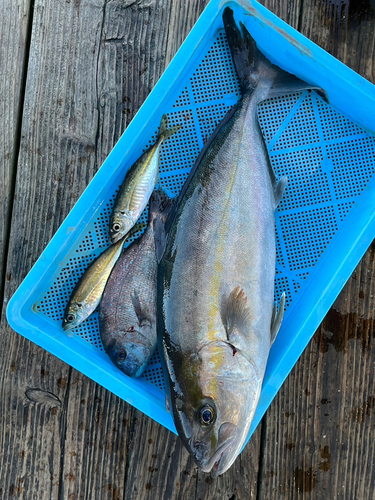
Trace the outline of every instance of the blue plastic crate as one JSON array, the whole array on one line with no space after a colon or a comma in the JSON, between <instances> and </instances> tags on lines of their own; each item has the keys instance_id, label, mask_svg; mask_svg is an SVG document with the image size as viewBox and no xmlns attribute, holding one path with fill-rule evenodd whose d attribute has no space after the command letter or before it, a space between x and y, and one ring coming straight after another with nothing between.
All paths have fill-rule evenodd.
<instances>
[{"instance_id":1,"label":"blue plastic crate","mask_svg":"<svg viewBox=\"0 0 375 500\"><path fill-rule=\"evenodd\" d=\"M298 33L257 3L243 0L238 3L212 0L172 62L101 168L9 303L7 313L9 323L18 332L65 361L165 426L175 432L172 416L165 409L164 381L158 354L154 355L142 377L133 381L117 369L103 351L98 329L98 313L94 314L67 336L61 329L63 313L71 291L90 262L109 245L108 220L115 196L127 170L156 136L162 114L167 113L171 124L183 124L182 130L163 145L161 156L160 183L173 197L179 192L204 143L226 112L241 96L222 25L222 11L228 4L234 9L236 20L245 24L263 52L275 63L305 80L311 79L327 91L331 105L326 104L315 92L301 92L263 102L259 108L259 117L276 176L288 175L289 180L286 192L276 214L277 249L276 298L286 291L287 306L282 328L271 351L260 400L249 437L334 300L375 236L375 87Z\"/></svg>"}]
</instances>

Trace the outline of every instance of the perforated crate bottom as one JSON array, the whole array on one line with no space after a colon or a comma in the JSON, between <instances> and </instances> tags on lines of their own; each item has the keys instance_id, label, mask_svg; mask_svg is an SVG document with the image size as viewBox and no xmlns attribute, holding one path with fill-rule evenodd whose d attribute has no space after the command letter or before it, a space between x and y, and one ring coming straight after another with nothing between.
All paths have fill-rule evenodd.
<instances>
[{"instance_id":1,"label":"perforated crate bottom","mask_svg":"<svg viewBox=\"0 0 375 500\"><path fill-rule=\"evenodd\" d=\"M375 140L373 136L335 111L313 92L306 91L266 101L259 106L259 120L268 146L271 162L278 178L286 174L289 180L285 194L276 212L277 256L275 287L275 297L278 301L282 292L286 292L286 308L290 307L297 295L302 293L315 271L317 262L339 230L345 218L368 183L375 170ZM162 146L160 167L160 183L172 197L177 195L206 140L226 113L238 100L240 96L238 84L225 36L221 29L204 57L192 72L178 98L167 111L170 125L183 124L183 129ZM73 248L62 266L60 273L38 301L37 310L58 324L62 322L64 309L75 285L91 261L109 245L108 222L116 191L104 201L102 210L85 228L80 242ZM103 352L98 323L98 313L96 312L72 332ZM142 382L164 391L164 383L159 356L156 351L141 378ZM147 210L142 214L141 222L147 222ZM157 129L145 148L156 139ZM139 230L128 243L140 235Z\"/></svg>"}]
</instances>

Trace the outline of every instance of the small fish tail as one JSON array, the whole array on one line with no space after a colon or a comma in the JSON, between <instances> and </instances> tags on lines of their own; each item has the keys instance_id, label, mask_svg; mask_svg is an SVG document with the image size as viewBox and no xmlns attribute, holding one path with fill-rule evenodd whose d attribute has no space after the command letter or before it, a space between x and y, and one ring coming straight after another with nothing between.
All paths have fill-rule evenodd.
<instances>
[{"instance_id":1,"label":"small fish tail","mask_svg":"<svg viewBox=\"0 0 375 500\"><path fill-rule=\"evenodd\" d=\"M161 122L159 127L158 140L159 140L163 142L167 140L181 129L182 125L177 125L173 126L168 129L168 118L166 114L165 113L162 117Z\"/></svg>"}]
</instances>

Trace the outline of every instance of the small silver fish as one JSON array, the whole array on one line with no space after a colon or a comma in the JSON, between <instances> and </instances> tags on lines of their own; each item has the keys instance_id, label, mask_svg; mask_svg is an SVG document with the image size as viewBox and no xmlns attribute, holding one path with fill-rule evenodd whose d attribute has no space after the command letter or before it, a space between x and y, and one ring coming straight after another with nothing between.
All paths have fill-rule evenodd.
<instances>
[{"instance_id":1,"label":"small silver fish","mask_svg":"<svg viewBox=\"0 0 375 500\"><path fill-rule=\"evenodd\" d=\"M106 352L114 364L127 375L131 377L137 377L142 373L154 351L157 343L156 326L156 306L157 262L154 234L155 229L162 235L162 230L170 205L170 198L161 190L157 190L151 195L149 209L149 224L143 235L126 249L117 262L107 283L100 306L99 322L101 338Z\"/></svg>"},{"instance_id":2,"label":"small silver fish","mask_svg":"<svg viewBox=\"0 0 375 500\"><path fill-rule=\"evenodd\" d=\"M110 219L109 232L112 242L116 242L128 233L135 223L146 206L157 182L158 176L160 149L163 142L180 130L180 125L174 126L168 129L168 120L166 115L163 115L160 125L158 138L155 144L146 150L136 162L132 166L127 173L115 200L113 210Z\"/></svg>"},{"instance_id":3,"label":"small silver fish","mask_svg":"<svg viewBox=\"0 0 375 500\"><path fill-rule=\"evenodd\" d=\"M73 291L65 310L62 325L63 330L67 331L77 326L85 320L88 316L92 314L100 302L108 278L117 260L121 253L125 240L123 239L108 248L92 262L78 282Z\"/></svg>"},{"instance_id":4,"label":"small silver fish","mask_svg":"<svg viewBox=\"0 0 375 500\"><path fill-rule=\"evenodd\" d=\"M233 11L227 7L223 13L224 26L244 97L219 125L201 153L166 225L167 245L159 269L158 285L161 296L158 308L158 331L163 364L169 386L170 405L178 433L187 449L204 472L224 473L233 463L243 447L258 403L270 348L280 328L284 312L285 294L281 299L279 311L274 303L275 257L275 209L280 201L287 183L286 177L277 181L269 160L268 153L258 122L257 105L269 97L307 88L315 88L270 63L260 51L244 26L239 30L233 18Z\"/></svg>"}]
</instances>

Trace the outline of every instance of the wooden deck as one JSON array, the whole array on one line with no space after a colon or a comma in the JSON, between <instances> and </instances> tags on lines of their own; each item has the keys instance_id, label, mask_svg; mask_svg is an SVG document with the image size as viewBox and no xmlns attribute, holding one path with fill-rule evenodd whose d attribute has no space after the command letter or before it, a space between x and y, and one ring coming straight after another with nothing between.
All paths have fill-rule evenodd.
<instances>
[{"instance_id":1,"label":"wooden deck","mask_svg":"<svg viewBox=\"0 0 375 500\"><path fill-rule=\"evenodd\" d=\"M375 499L375 346L374 341L375 291L375 243L370 247L283 386L244 452L227 473L217 479L198 471L177 437L74 369L14 332L8 325L4 314L7 302L48 243L163 72L208 1L201 0L2 0L0 26L0 208L1 296L3 300L0 341L0 499L108 500L133 499L278 499ZM373 0L263 0L263 5L375 84L375 5Z\"/></svg>"}]
</instances>

